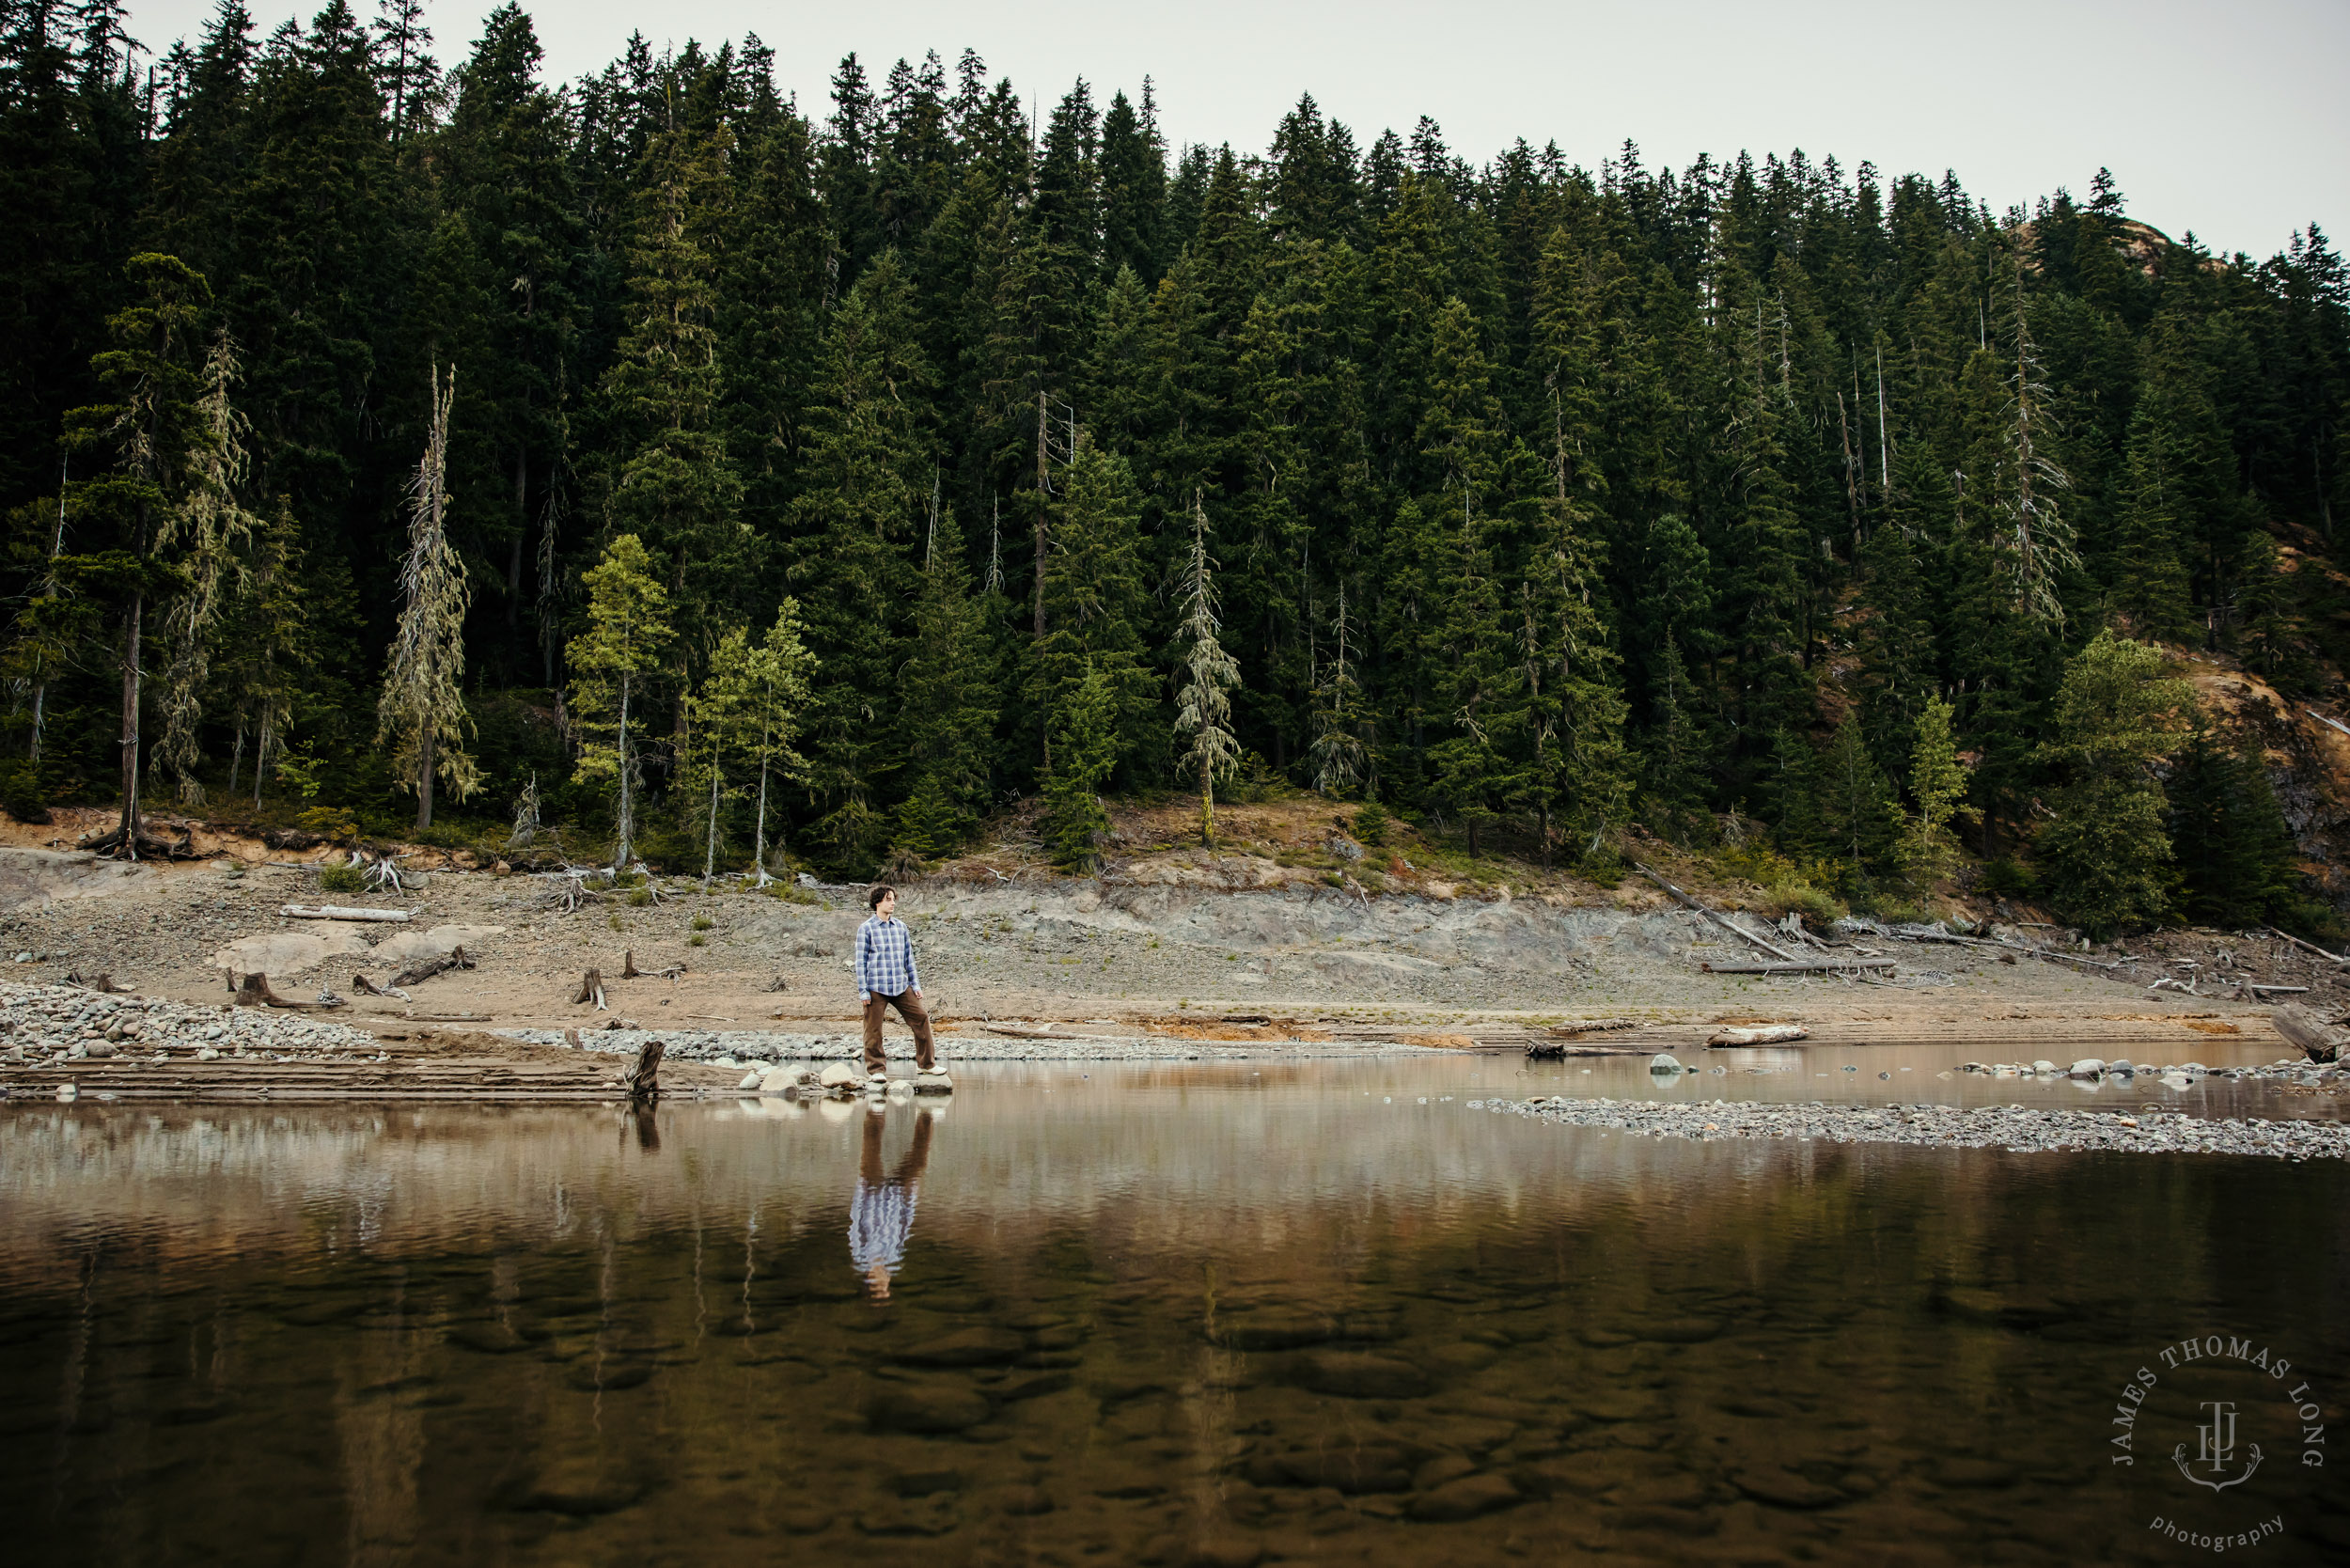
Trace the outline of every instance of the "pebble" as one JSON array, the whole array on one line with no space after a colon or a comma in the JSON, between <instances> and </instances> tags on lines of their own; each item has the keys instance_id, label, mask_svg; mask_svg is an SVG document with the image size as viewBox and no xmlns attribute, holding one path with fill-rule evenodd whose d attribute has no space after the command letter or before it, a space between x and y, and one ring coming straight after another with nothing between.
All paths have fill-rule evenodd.
<instances>
[{"instance_id":1,"label":"pebble","mask_svg":"<svg viewBox=\"0 0 2350 1568\"><path fill-rule=\"evenodd\" d=\"M2016 1152L2094 1150L2248 1154L2299 1160L2317 1158L2350 1159L2350 1125L2336 1121L2200 1118L2175 1112L2142 1110L2131 1117L2109 1112L2007 1105L1973 1107L1914 1105L1885 1107L1727 1101L1690 1105L1536 1096L1525 1101L1472 1100L1467 1106L1573 1124L1700 1139L1794 1138L1949 1148L1996 1148Z\"/></svg>"},{"instance_id":2,"label":"pebble","mask_svg":"<svg viewBox=\"0 0 2350 1568\"><path fill-rule=\"evenodd\" d=\"M2168 1088L2182 1088L2197 1077L2285 1081L2306 1084L2331 1084L2350 1076L2339 1064L2324 1064L2288 1058L2264 1065L2211 1069L2198 1062L2159 1066L2134 1064L2124 1058L2107 1061L2086 1058L2062 1070L2044 1061L2029 1065L1966 1062L1959 1072L2005 1077L2034 1074L2080 1080L2132 1077L2140 1074L2156 1074Z\"/></svg>"},{"instance_id":3,"label":"pebble","mask_svg":"<svg viewBox=\"0 0 2350 1568\"><path fill-rule=\"evenodd\" d=\"M75 987L0 981L0 1036L7 1037L12 1051L37 1062L62 1056L69 1059L122 1058L127 1042L136 1040L145 1056L166 1057L176 1051L204 1060L237 1052L265 1053L282 1059L342 1059L354 1053L375 1054L379 1044L372 1034L317 1015L259 1009L182 1004L129 994L102 994Z\"/></svg>"}]
</instances>

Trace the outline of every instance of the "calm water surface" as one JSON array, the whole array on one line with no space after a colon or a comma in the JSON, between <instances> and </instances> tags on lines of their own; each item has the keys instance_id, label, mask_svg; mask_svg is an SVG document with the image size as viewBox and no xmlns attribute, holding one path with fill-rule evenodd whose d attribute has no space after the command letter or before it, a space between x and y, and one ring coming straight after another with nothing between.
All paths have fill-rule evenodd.
<instances>
[{"instance_id":1,"label":"calm water surface","mask_svg":"<svg viewBox=\"0 0 2350 1568\"><path fill-rule=\"evenodd\" d=\"M0 1509L12 1561L51 1563L1367 1563L2195 1562L2213 1557L2147 1529L2159 1516L2208 1530L2280 1520L2249 1560L2281 1565L2350 1560L2350 1510L2260 1373L2155 1359L2188 1335L2234 1334L2294 1362L2344 1453L2350 1176L2340 1164L1660 1140L1470 1111L1470 1098L1543 1091L1924 1101L1983 1095L1929 1052L1743 1058L1731 1072L1652 1087L1636 1066L1460 1058L1405 1063L966 1068L951 1107L678 1104L644 1119L600 1109L12 1107L0 1112ZM2224 1492L2183 1481L2206 1403L2232 1403L2264 1463ZM2142 1365L2161 1372L2126 1467L2112 1465L2117 1397ZM2215 1087L2186 1103L2233 1114L2245 1091Z\"/></svg>"}]
</instances>

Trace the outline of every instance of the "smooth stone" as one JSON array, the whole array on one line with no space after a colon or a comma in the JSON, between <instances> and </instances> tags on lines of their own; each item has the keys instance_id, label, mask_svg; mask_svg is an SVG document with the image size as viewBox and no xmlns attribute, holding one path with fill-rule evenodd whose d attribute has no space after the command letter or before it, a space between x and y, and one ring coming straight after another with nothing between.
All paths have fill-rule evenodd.
<instances>
[{"instance_id":1,"label":"smooth stone","mask_svg":"<svg viewBox=\"0 0 2350 1568\"><path fill-rule=\"evenodd\" d=\"M2031 1065L2032 1071L2039 1074L2053 1074L2058 1071L2057 1066L2053 1061L2043 1058L2034 1061Z\"/></svg>"},{"instance_id":2,"label":"smooth stone","mask_svg":"<svg viewBox=\"0 0 2350 1568\"><path fill-rule=\"evenodd\" d=\"M2076 1079L2095 1078L2102 1075L2107 1068L2102 1058L2081 1058L2073 1062L2067 1071L2067 1076Z\"/></svg>"},{"instance_id":3,"label":"smooth stone","mask_svg":"<svg viewBox=\"0 0 2350 1568\"><path fill-rule=\"evenodd\" d=\"M1678 1073L1685 1070L1681 1062L1671 1055L1660 1053L1651 1058L1648 1067L1652 1074L1670 1073Z\"/></svg>"},{"instance_id":4,"label":"smooth stone","mask_svg":"<svg viewBox=\"0 0 2350 1568\"><path fill-rule=\"evenodd\" d=\"M738 1084L738 1090L748 1091L762 1089L762 1074L753 1072L745 1074Z\"/></svg>"},{"instance_id":5,"label":"smooth stone","mask_svg":"<svg viewBox=\"0 0 2350 1568\"><path fill-rule=\"evenodd\" d=\"M851 1087L861 1081L862 1074L854 1067L845 1062L832 1062L822 1068L818 1080L821 1087L829 1090Z\"/></svg>"},{"instance_id":6,"label":"smooth stone","mask_svg":"<svg viewBox=\"0 0 2350 1568\"><path fill-rule=\"evenodd\" d=\"M916 1094L944 1094L952 1092L954 1087L950 1074L922 1074L912 1080L912 1091Z\"/></svg>"}]
</instances>

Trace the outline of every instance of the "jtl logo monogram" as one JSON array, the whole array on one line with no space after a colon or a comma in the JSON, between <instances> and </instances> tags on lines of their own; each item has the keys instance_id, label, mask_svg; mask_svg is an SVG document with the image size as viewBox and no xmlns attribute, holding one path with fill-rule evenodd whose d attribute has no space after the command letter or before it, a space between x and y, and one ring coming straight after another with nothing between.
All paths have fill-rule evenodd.
<instances>
[{"instance_id":1,"label":"jtl logo monogram","mask_svg":"<svg viewBox=\"0 0 2350 1568\"><path fill-rule=\"evenodd\" d=\"M2190 1482L2217 1492L2245 1482L2257 1470L2264 1455L2256 1443L2248 1446L2249 1460L2241 1473L2221 1479L2235 1453L2238 1407L2231 1401L2207 1401L2201 1406L2211 1418L2198 1427L2201 1446L2194 1465L2209 1467L2210 1477L2199 1476L2190 1468L2184 1441L2174 1449L2174 1464Z\"/></svg>"}]
</instances>

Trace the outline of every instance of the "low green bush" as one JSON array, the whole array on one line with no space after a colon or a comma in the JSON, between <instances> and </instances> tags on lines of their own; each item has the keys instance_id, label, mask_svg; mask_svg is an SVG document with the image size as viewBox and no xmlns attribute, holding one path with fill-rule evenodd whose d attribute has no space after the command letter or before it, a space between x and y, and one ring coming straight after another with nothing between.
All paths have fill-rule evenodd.
<instances>
[{"instance_id":1,"label":"low green bush","mask_svg":"<svg viewBox=\"0 0 2350 1568\"><path fill-rule=\"evenodd\" d=\"M321 868L320 877L321 890L331 893L360 893L366 891L366 881L363 873L358 868L347 865L334 865Z\"/></svg>"}]
</instances>

